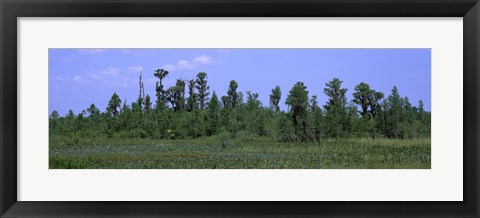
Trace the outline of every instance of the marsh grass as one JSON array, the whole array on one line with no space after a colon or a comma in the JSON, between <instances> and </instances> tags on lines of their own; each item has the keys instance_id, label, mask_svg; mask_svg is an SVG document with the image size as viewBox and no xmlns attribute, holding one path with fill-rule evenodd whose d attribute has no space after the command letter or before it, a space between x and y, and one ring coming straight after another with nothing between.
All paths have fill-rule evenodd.
<instances>
[{"instance_id":1,"label":"marsh grass","mask_svg":"<svg viewBox=\"0 0 480 218\"><path fill-rule=\"evenodd\" d=\"M56 137L50 138L49 165L50 169L431 169L431 143L429 138L404 140L398 139L344 139L340 140L330 139L307 143L289 143L272 141L265 138L257 138L246 140L245 138L229 139L225 140L220 137L212 137L196 139L172 140L137 139L83 138L74 139L69 138ZM222 148L222 140L226 141L226 148Z\"/></svg>"}]
</instances>

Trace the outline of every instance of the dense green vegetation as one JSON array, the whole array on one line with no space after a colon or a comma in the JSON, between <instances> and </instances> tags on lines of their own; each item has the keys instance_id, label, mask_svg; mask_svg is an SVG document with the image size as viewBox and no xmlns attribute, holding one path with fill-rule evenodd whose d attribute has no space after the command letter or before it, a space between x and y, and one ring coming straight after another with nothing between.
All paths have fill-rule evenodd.
<instances>
[{"instance_id":1,"label":"dense green vegetation","mask_svg":"<svg viewBox=\"0 0 480 218\"><path fill-rule=\"evenodd\" d=\"M77 115L71 110L64 116L60 116L56 110L50 114L50 168L57 168L430 168L430 112L424 110L422 100L414 107L407 97L401 97L397 87L393 87L390 95L385 98L384 93L375 91L366 82L356 85L352 94L354 100L347 102L347 89L342 87L342 80L335 78L325 84L324 94L329 98L325 105L320 106L316 95L311 95L303 82L298 82L290 89L285 98L279 86L274 87L269 95L271 103L266 107L258 100L259 94L248 90L245 94L236 90L241 85L232 79L226 95L219 97L215 91L210 92L207 73L201 72L191 80L177 80L175 85L166 89L162 83L170 72L159 68L154 74L157 79L155 104L149 95L145 95L141 74L139 81L139 98L129 105L114 92L104 113L93 104ZM283 100L288 107L286 111L281 110L279 105Z\"/></svg>"},{"instance_id":2,"label":"dense green vegetation","mask_svg":"<svg viewBox=\"0 0 480 218\"><path fill-rule=\"evenodd\" d=\"M430 168L430 139L411 139L407 140L393 139L327 139L320 142L274 142L267 138L256 138L243 131L238 133L237 138L226 140L225 149L220 146L222 140L228 136L219 135L198 139L161 140L147 139L82 139L79 146L66 146L59 137L55 139L50 149L50 169L74 168L107 169L256 169L368 169L372 168L383 169L405 168L414 169L421 169Z\"/></svg>"}]
</instances>

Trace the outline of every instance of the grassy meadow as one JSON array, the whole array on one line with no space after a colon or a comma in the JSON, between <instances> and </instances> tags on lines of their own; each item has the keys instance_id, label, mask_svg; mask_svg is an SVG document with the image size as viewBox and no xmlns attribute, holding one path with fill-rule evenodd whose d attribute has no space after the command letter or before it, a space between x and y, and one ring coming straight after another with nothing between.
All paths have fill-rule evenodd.
<instances>
[{"instance_id":1,"label":"grassy meadow","mask_svg":"<svg viewBox=\"0 0 480 218\"><path fill-rule=\"evenodd\" d=\"M431 142L429 138L419 139L347 139L339 140L331 139L321 140L317 142L281 142L273 141L267 138L244 139L240 138L226 140L216 136L193 139L171 140L139 139L118 139L98 138L92 139L86 138L80 139L56 137L50 138L49 169L431 169Z\"/></svg>"}]
</instances>

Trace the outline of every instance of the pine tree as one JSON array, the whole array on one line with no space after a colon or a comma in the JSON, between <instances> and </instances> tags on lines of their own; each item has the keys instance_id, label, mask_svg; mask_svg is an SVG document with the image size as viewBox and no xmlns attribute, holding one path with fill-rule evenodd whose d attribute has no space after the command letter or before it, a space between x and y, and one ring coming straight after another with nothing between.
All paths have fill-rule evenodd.
<instances>
[{"instance_id":1,"label":"pine tree","mask_svg":"<svg viewBox=\"0 0 480 218\"><path fill-rule=\"evenodd\" d=\"M213 135L217 133L218 129L219 120L220 110L220 104L217 96L215 92L214 91L210 100L207 105L208 113L208 124L209 122L208 129L208 135Z\"/></svg>"},{"instance_id":2,"label":"pine tree","mask_svg":"<svg viewBox=\"0 0 480 218\"><path fill-rule=\"evenodd\" d=\"M344 137L348 135L348 132L350 121L347 114L346 104L346 96L347 88L341 88L342 81L335 77L333 80L325 84L324 92L329 98L328 103L324 106L326 111L325 122L326 126L325 129L328 136L333 137Z\"/></svg>"},{"instance_id":3,"label":"pine tree","mask_svg":"<svg viewBox=\"0 0 480 218\"><path fill-rule=\"evenodd\" d=\"M237 101L238 97L237 88L238 88L238 84L235 80L231 80L230 83L229 88L227 92L228 98L228 103L230 108L235 108L236 106Z\"/></svg>"},{"instance_id":4,"label":"pine tree","mask_svg":"<svg viewBox=\"0 0 480 218\"><path fill-rule=\"evenodd\" d=\"M195 86L197 90L200 105L200 109L202 110L205 108L205 104L208 100L208 97L210 93L208 91L210 87L207 84L207 75L205 72L201 72L197 74L196 82L196 86Z\"/></svg>"}]
</instances>

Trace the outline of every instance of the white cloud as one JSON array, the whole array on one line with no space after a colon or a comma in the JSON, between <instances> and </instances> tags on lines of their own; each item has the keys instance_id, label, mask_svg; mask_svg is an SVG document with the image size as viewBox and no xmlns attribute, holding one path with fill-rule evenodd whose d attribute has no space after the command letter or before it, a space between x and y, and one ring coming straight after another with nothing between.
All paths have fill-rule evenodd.
<instances>
[{"instance_id":1,"label":"white cloud","mask_svg":"<svg viewBox=\"0 0 480 218\"><path fill-rule=\"evenodd\" d=\"M181 60L177 62L177 66L175 66L179 69L191 69L195 67L195 66L189 63L189 62L185 60Z\"/></svg>"},{"instance_id":2,"label":"white cloud","mask_svg":"<svg viewBox=\"0 0 480 218\"><path fill-rule=\"evenodd\" d=\"M92 69L92 73L88 76L91 78L95 80L103 80L107 78L107 76L110 81L111 77L116 77L120 72L120 68L112 66L99 71L93 70Z\"/></svg>"},{"instance_id":3,"label":"white cloud","mask_svg":"<svg viewBox=\"0 0 480 218\"><path fill-rule=\"evenodd\" d=\"M99 72L100 75L117 76L120 71L120 68L115 67L111 66L111 67L105 69Z\"/></svg>"},{"instance_id":4,"label":"white cloud","mask_svg":"<svg viewBox=\"0 0 480 218\"><path fill-rule=\"evenodd\" d=\"M196 57L193 59L193 63L200 64L208 64L213 63L213 59L210 57L205 55L201 55L201 56Z\"/></svg>"},{"instance_id":5,"label":"white cloud","mask_svg":"<svg viewBox=\"0 0 480 218\"><path fill-rule=\"evenodd\" d=\"M175 69L176 67L170 64L166 64L168 65L164 65L163 69L168 70L166 71L171 71Z\"/></svg>"},{"instance_id":6,"label":"white cloud","mask_svg":"<svg viewBox=\"0 0 480 218\"><path fill-rule=\"evenodd\" d=\"M83 54L97 54L104 53L108 51L107 49L78 49L76 50Z\"/></svg>"},{"instance_id":7,"label":"white cloud","mask_svg":"<svg viewBox=\"0 0 480 218\"><path fill-rule=\"evenodd\" d=\"M164 65L163 68L164 69L169 71L180 70L186 70L195 68L201 65L210 64L214 62L214 61L211 57L204 55L200 55L202 56L194 57L192 61L182 60L178 61L175 65L169 64Z\"/></svg>"},{"instance_id":8,"label":"white cloud","mask_svg":"<svg viewBox=\"0 0 480 218\"><path fill-rule=\"evenodd\" d=\"M143 70L143 67L139 65L135 65L125 68L121 68L113 66L99 70L92 69L82 78L80 75L73 78L73 81L79 83L87 85L88 84L94 84L99 86L112 87L126 87L138 84L138 74L136 75L131 74L128 72L134 72L138 73L139 70Z\"/></svg>"},{"instance_id":9,"label":"white cloud","mask_svg":"<svg viewBox=\"0 0 480 218\"><path fill-rule=\"evenodd\" d=\"M64 78L59 76L56 76L56 80L60 81L64 81Z\"/></svg>"},{"instance_id":10,"label":"white cloud","mask_svg":"<svg viewBox=\"0 0 480 218\"><path fill-rule=\"evenodd\" d=\"M136 66L131 66L128 68L128 72L134 73L138 73L142 71L143 73L143 67L139 65L134 65Z\"/></svg>"},{"instance_id":11,"label":"white cloud","mask_svg":"<svg viewBox=\"0 0 480 218\"><path fill-rule=\"evenodd\" d=\"M97 74L90 74L90 77L93 79L99 79L102 77Z\"/></svg>"},{"instance_id":12,"label":"white cloud","mask_svg":"<svg viewBox=\"0 0 480 218\"><path fill-rule=\"evenodd\" d=\"M73 76L73 81L79 83L83 82L82 81L82 77L80 76L75 76L74 78Z\"/></svg>"}]
</instances>

